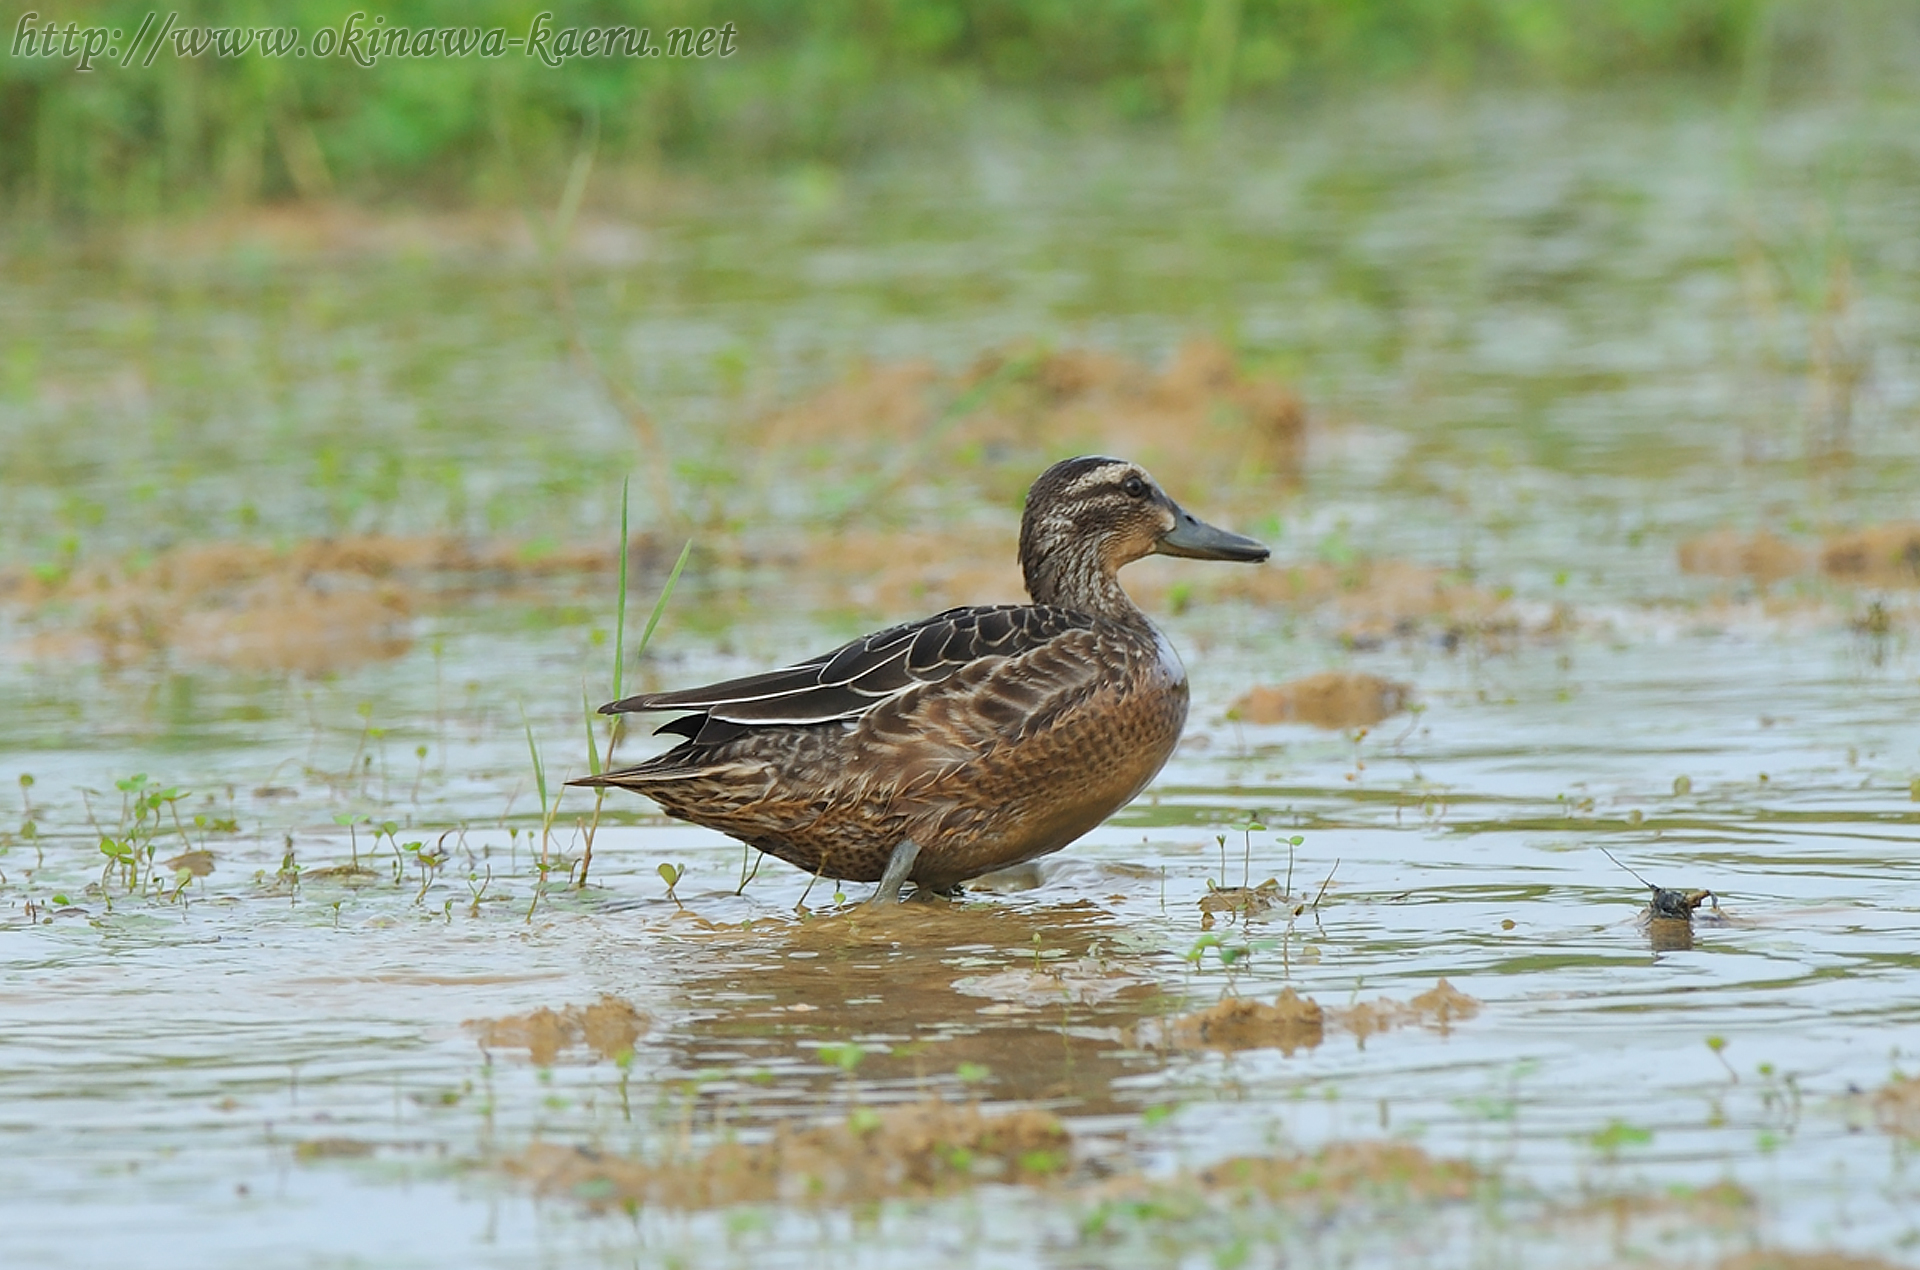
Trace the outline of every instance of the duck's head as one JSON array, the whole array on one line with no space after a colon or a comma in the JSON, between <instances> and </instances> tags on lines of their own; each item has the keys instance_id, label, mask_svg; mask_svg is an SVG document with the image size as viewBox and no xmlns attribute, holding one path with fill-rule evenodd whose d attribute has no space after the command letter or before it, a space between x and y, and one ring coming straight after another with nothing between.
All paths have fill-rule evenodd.
<instances>
[{"instance_id":1,"label":"duck's head","mask_svg":"<svg viewBox=\"0 0 1920 1270\"><path fill-rule=\"evenodd\" d=\"M1028 492L1021 528L1020 559L1028 590L1035 602L1100 612L1116 598L1125 603L1114 577L1122 566L1151 554L1244 562L1265 561L1271 553L1259 542L1206 524L1176 504L1140 465L1108 456L1083 456L1058 462L1039 476Z\"/></svg>"}]
</instances>

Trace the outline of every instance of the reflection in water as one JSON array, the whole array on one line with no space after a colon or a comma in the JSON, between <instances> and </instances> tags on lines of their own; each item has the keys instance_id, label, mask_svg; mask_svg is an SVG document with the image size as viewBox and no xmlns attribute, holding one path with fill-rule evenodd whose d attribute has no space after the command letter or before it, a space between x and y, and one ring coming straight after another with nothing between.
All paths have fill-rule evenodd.
<instances>
[{"instance_id":1,"label":"reflection in water","mask_svg":"<svg viewBox=\"0 0 1920 1270\"><path fill-rule=\"evenodd\" d=\"M1124 929L1114 914L1084 900L1025 905L981 901L928 900L878 909L856 908L796 921L756 921L750 930L719 927L690 938L669 964L684 1025L662 1041L682 1071L721 1066L733 1073L772 1072L774 1078L702 1085L702 1099L727 1105L729 1116L800 1115L847 1092L850 1077L819 1057L822 1045L860 1047L851 1075L860 1097L878 1102L968 1096L1063 1107L1085 1114L1107 1114L1138 1099L1115 1093L1115 1081L1157 1065L1130 1042L1138 1020L1164 1007L1160 980L1168 960L1165 954L1117 951L1114 940Z\"/></svg>"}]
</instances>

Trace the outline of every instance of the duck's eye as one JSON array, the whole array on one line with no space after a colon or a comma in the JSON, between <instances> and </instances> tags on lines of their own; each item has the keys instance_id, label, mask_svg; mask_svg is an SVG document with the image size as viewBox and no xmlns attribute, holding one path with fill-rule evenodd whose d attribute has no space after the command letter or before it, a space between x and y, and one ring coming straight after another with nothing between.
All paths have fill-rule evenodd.
<instances>
[{"instance_id":1,"label":"duck's eye","mask_svg":"<svg viewBox=\"0 0 1920 1270\"><path fill-rule=\"evenodd\" d=\"M1122 483L1120 487L1124 493L1131 497L1138 498L1144 497L1148 491L1147 483L1140 477L1136 475L1128 476Z\"/></svg>"}]
</instances>

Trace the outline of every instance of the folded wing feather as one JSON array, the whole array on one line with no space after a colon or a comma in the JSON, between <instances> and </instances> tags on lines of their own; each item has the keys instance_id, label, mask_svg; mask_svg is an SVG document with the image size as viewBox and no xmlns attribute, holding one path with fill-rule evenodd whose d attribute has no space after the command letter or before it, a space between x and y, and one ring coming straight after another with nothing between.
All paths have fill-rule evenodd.
<instances>
[{"instance_id":1,"label":"folded wing feather","mask_svg":"<svg viewBox=\"0 0 1920 1270\"><path fill-rule=\"evenodd\" d=\"M939 683L981 659L1014 656L1038 650L1068 633L1091 628L1091 618L1068 610L1039 606L986 606L955 609L870 634L821 656L784 668L696 688L632 696L600 708L602 713L680 710L694 713L660 729L692 737L717 722L736 725L816 724L858 717L922 684Z\"/></svg>"}]
</instances>

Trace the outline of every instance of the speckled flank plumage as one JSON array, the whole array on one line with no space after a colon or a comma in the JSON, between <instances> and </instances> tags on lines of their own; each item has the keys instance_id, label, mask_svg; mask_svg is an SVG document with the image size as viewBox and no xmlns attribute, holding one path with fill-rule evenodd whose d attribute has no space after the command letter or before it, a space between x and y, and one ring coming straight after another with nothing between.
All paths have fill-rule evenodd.
<instances>
[{"instance_id":1,"label":"speckled flank plumage","mask_svg":"<svg viewBox=\"0 0 1920 1270\"><path fill-rule=\"evenodd\" d=\"M1022 563L1038 604L957 609L875 633L793 667L701 688L629 698L605 709L691 711L664 727L687 740L645 763L581 782L635 788L677 817L719 830L810 872L858 882L879 880L896 845L908 838L921 846L911 880L936 890L1061 849L1141 792L1173 752L1186 718L1189 686L1179 658L1113 579L1119 565L1159 548L1174 554L1182 524L1213 535L1238 559L1263 558L1264 548L1194 523L1132 465L1114 459L1080 459L1057 465L1036 482L1023 526Z\"/></svg>"}]
</instances>

